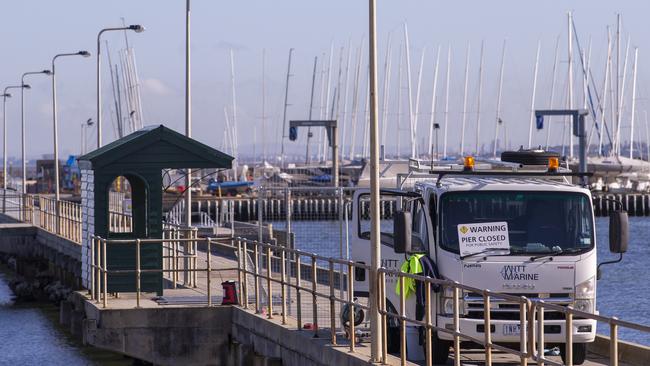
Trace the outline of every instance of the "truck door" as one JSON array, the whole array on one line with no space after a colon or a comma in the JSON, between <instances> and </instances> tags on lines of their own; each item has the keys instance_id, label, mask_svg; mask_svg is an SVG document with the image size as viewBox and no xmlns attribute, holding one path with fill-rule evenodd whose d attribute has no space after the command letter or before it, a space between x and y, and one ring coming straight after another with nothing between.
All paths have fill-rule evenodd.
<instances>
[{"instance_id":1,"label":"truck door","mask_svg":"<svg viewBox=\"0 0 650 366\"><path fill-rule=\"evenodd\" d=\"M352 211L352 229L350 233L350 256L352 261L370 264L370 201L369 190L365 189L355 192L353 200ZM380 199L380 212L381 216L380 220L381 236L381 266L393 270L398 270L405 257L403 254L396 254L393 249L393 214L396 208L396 196L391 194L381 194ZM355 283L354 288L356 296L366 297L368 293L368 284L369 276L366 270L357 270L355 274ZM387 278L388 284L395 280Z\"/></svg>"}]
</instances>

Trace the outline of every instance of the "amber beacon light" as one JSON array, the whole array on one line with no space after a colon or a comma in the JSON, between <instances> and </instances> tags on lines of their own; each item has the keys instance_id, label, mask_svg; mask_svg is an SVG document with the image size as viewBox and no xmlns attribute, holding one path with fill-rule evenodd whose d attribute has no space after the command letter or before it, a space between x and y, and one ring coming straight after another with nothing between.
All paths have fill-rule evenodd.
<instances>
[{"instance_id":1,"label":"amber beacon light","mask_svg":"<svg viewBox=\"0 0 650 366\"><path fill-rule=\"evenodd\" d=\"M557 172L559 167L559 159L556 157L551 157L553 158L549 158L548 165L548 172Z\"/></svg>"},{"instance_id":2,"label":"amber beacon light","mask_svg":"<svg viewBox=\"0 0 650 366\"><path fill-rule=\"evenodd\" d=\"M470 171L474 170L475 162L474 158L471 156L466 156L464 159L464 170L466 171Z\"/></svg>"}]
</instances>

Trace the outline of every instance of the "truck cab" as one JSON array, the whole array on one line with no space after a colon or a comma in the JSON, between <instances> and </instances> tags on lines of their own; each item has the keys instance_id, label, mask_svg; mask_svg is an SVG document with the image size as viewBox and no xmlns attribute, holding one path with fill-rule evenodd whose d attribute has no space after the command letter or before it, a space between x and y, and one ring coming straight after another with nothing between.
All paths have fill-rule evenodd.
<instances>
[{"instance_id":1,"label":"truck cab","mask_svg":"<svg viewBox=\"0 0 650 366\"><path fill-rule=\"evenodd\" d=\"M555 160L552 171L545 165L510 164L498 162L468 165L466 160L464 165L432 166L420 174L412 171L402 181L400 190L382 192L382 207L393 207L396 212L409 212L411 219L411 241L417 252L426 254L436 267L441 278L477 288L573 307L584 312L596 313L597 254L591 191L571 182L570 171L558 167ZM518 304L494 299L491 306L492 342L518 345L520 338ZM369 196L367 190L355 193L353 208L353 232L350 252L352 261L369 263L370 255L369 215L363 207ZM460 332L481 340L484 335L483 294L461 291L460 314ZM400 253L393 238L400 237L394 231L390 215L384 214L381 221L381 262L383 267L396 270L407 260L409 253ZM587 344L595 340L596 320L576 318L573 322L573 360L576 365L585 361ZM453 292L451 288L444 288L432 296L432 318L438 328L453 329ZM566 323L563 312L545 311L545 340L548 345L557 345L564 360ZM445 332L434 332L432 349L434 363L446 362L453 337ZM395 290L395 277L386 276L386 299L388 312L399 307L399 298ZM355 276L355 296L362 296L368 292L368 276ZM416 319L415 295L407 298L406 318ZM418 337L410 337L406 348L415 348ZM389 321L389 343L393 330Z\"/></svg>"}]
</instances>

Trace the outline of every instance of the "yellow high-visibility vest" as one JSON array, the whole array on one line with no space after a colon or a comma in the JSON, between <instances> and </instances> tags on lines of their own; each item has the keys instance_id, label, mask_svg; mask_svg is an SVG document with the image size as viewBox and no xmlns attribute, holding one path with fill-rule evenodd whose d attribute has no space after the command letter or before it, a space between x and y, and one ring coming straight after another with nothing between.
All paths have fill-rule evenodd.
<instances>
[{"instance_id":1,"label":"yellow high-visibility vest","mask_svg":"<svg viewBox=\"0 0 650 366\"><path fill-rule=\"evenodd\" d=\"M423 268L421 264L420 259L426 254L412 254L401 266L400 271L404 273L419 274L423 273ZM405 298L407 298L416 291L416 282L413 278L404 277ZM400 282L398 279L395 290L397 295L400 295Z\"/></svg>"}]
</instances>

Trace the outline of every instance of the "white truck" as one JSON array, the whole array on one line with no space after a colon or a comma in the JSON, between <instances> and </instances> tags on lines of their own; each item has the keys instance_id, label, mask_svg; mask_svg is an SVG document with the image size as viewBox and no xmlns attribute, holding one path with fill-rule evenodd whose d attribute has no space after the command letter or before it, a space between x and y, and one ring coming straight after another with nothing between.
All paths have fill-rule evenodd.
<instances>
[{"instance_id":1,"label":"white truck","mask_svg":"<svg viewBox=\"0 0 650 366\"><path fill-rule=\"evenodd\" d=\"M408 216L411 226L407 227L387 218L381 221L381 261L383 267L398 271L411 252L425 253L437 267L440 277L476 288L539 299L555 304L570 305L579 310L596 313L597 254L592 199L589 189L571 183L576 174L560 167L555 156L537 151L519 151L502 157L502 162L475 163L471 157L465 158L464 164L433 165L424 169L415 165L398 190L382 190L382 200L399 201L394 220ZM369 191L363 190L354 195L350 254L352 261L370 263L369 214L363 201L369 201ZM520 336L518 306L495 298L491 313L492 342L514 345L519 344ZM480 339L484 338L483 296L461 290L460 317L460 332ZM575 317L573 323L573 364L582 364L586 356L586 344L595 340L596 320ZM433 320L438 328L453 329L453 289L445 288L432 296ZM562 312L545 311L545 341L548 346L557 346L564 361L565 355L565 318ZM619 210L610 214L610 251L622 254L627 250L627 213ZM453 343L450 334L433 331L432 357L434 364L445 363ZM399 298L395 290L395 279L387 276L386 293L387 310L397 313ZM355 297L368 297L368 277L363 270L355 273ZM393 319L389 323L389 352L399 352L399 323ZM421 336L409 336L407 342L408 355L412 358L423 357ZM406 317L415 319L416 296L407 298ZM410 244L394 239L410 237Z\"/></svg>"}]
</instances>

